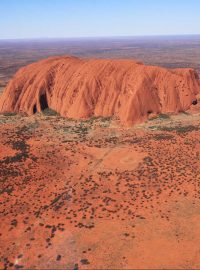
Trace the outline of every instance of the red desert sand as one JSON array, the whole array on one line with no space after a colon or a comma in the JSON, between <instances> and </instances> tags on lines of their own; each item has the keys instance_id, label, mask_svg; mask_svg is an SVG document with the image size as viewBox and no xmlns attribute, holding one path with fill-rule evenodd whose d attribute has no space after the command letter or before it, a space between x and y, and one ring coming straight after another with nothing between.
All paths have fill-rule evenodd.
<instances>
[{"instance_id":1,"label":"red desert sand","mask_svg":"<svg viewBox=\"0 0 200 270\"><path fill-rule=\"evenodd\" d=\"M200 83L197 73L192 69L169 69L153 66L146 66L142 63L131 60L105 60L97 59L85 60L74 57L55 57L40 61L20 69L17 73L4 92L0 100L0 112L25 112L30 115L34 113L39 112L47 107L51 108L65 117L79 119L94 116L104 116L102 117L114 116L126 125L130 125L142 122L146 120L153 115L172 112L182 112L188 110L197 100L197 96L200 92Z\"/></svg>"},{"instance_id":2,"label":"red desert sand","mask_svg":"<svg viewBox=\"0 0 200 270\"><path fill-rule=\"evenodd\" d=\"M199 90L199 82L197 74L191 69L169 70L157 67L148 66L128 60L83 60L67 57L59 57L41 61L21 69L9 84L2 96L0 103L1 112L0 117L0 269L154 269L200 269L200 251L199 246L200 224L200 112L198 96ZM154 114L172 111L176 112L189 109L186 113L163 115L153 118L145 123L137 124ZM63 117L86 118L92 115L113 116L76 120ZM36 113L48 107L60 112L61 116L47 109L40 113ZM6 111L27 112L22 114L6 113ZM120 125L116 118L126 125L135 124L130 127Z\"/></svg>"}]
</instances>

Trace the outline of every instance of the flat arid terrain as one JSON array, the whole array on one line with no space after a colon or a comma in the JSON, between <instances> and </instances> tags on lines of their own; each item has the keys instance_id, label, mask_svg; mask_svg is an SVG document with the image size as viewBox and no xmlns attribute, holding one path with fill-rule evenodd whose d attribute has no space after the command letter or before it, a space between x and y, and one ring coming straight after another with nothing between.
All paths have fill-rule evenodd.
<instances>
[{"instance_id":1,"label":"flat arid terrain","mask_svg":"<svg viewBox=\"0 0 200 270\"><path fill-rule=\"evenodd\" d=\"M149 120L128 127L123 125L113 117L91 117L87 119L77 120L62 116L49 108L31 115L13 112L0 114L0 269L164 269L200 269L200 249L199 245L200 227L200 103L198 99L197 104L193 104L189 110L180 113L168 114L163 113L153 116ZM152 39L135 39L91 41L62 41L41 42L37 41L33 44L27 41L21 42L0 42L0 78L2 91L19 68L48 56L69 54L85 58L89 57L104 58L122 58L136 59L150 65L155 65L171 68L194 68L200 74L200 36Z\"/></svg>"},{"instance_id":2,"label":"flat arid terrain","mask_svg":"<svg viewBox=\"0 0 200 270\"><path fill-rule=\"evenodd\" d=\"M50 56L63 55L72 55L78 57L113 58L134 59L139 60L146 64L162 66L162 67L183 68L195 68L200 74L200 35L196 35L192 36L188 36L138 37L117 38L75 39L61 39L27 40L0 40L0 79L5 85L19 68L35 61L46 58Z\"/></svg>"}]
</instances>

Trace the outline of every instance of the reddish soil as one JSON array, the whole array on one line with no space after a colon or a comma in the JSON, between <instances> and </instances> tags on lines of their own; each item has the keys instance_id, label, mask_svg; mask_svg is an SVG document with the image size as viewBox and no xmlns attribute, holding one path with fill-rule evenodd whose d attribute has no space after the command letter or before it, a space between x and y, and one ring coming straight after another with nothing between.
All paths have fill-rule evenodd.
<instances>
[{"instance_id":1,"label":"reddish soil","mask_svg":"<svg viewBox=\"0 0 200 270\"><path fill-rule=\"evenodd\" d=\"M119 126L110 118L100 118L83 121L75 121L45 114L36 114L30 117L15 115L0 116L0 220L0 268L31 269L187 269L200 269L199 237L200 233L200 210L199 206L200 182L200 116L197 110L174 116L161 116L144 124L127 129Z\"/></svg>"}]
</instances>

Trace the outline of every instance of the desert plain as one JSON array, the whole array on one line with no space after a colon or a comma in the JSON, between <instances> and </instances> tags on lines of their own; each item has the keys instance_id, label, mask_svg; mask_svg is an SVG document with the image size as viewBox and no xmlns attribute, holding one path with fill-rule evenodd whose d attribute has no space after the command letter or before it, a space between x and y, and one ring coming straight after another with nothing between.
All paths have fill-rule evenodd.
<instances>
[{"instance_id":1,"label":"desert plain","mask_svg":"<svg viewBox=\"0 0 200 270\"><path fill-rule=\"evenodd\" d=\"M122 125L113 117L92 117L80 120L63 117L50 109L30 115L22 113L1 113L0 119L0 268L11 269L200 269L200 250L199 246L200 230L200 214L199 201L200 187L200 107L198 102L188 110L177 114L161 114L142 123L127 127ZM102 41L103 48L98 48L94 51L95 46L82 45L85 56L81 50L80 42L73 44L73 48L56 48L60 55L76 52L80 57L105 57L115 58L125 51L125 58L134 58L152 65L159 65L170 68L192 67L200 72L200 60L191 53L191 46L200 51L200 38L175 39L143 41L130 40ZM55 44L38 44L39 49L33 51L31 45L21 45L0 46L2 80L2 90L17 70L10 63L10 55L15 55L14 61L20 67L55 53ZM28 56L20 50L24 46ZM41 57L42 47L45 52ZM173 57L176 49L177 56Z\"/></svg>"}]
</instances>

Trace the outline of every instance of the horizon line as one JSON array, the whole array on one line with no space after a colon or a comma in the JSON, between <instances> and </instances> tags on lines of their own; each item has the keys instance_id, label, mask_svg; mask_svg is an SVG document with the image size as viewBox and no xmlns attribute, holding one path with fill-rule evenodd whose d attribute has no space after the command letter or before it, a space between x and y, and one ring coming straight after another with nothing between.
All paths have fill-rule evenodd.
<instances>
[{"instance_id":1,"label":"horizon line","mask_svg":"<svg viewBox=\"0 0 200 270\"><path fill-rule=\"evenodd\" d=\"M200 34L152 34L149 35L123 35L111 36L113 35L107 36L85 36L59 37L36 37L12 38L0 38L0 41L19 41L44 40L61 40L86 39L105 39L124 38L145 38L158 37L156 38L163 37L181 37L196 36L200 36Z\"/></svg>"}]
</instances>

